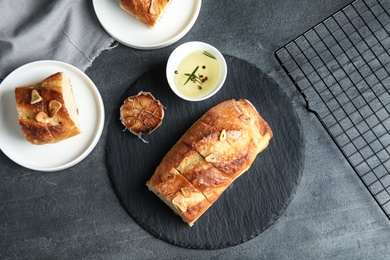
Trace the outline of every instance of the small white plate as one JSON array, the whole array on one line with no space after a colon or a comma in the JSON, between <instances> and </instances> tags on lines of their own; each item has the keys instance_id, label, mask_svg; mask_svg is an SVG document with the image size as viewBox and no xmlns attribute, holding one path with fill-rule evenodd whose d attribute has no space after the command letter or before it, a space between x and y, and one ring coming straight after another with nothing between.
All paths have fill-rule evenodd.
<instances>
[{"instance_id":1,"label":"small white plate","mask_svg":"<svg viewBox=\"0 0 390 260\"><path fill-rule=\"evenodd\" d=\"M119 5L119 0L93 0L93 5L99 21L108 34L118 41L127 46L138 49L156 49L168 46L182 38L193 26L199 14L201 5L201 0L172 0L162 18L154 28L150 28L136 19L135 17L122 10Z\"/></svg>"},{"instance_id":2,"label":"small white plate","mask_svg":"<svg viewBox=\"0 0 390 260\"><path fill-rule=\"evenodd\" d=\"M76 164L82 160L93 150L101 136L104 124L104 107L102 99L98 90L90 78L77 68L69 64L57 61L36 61L22 66L15 70L4 79L0 85L0 148L6 156L23 167L39 171L56 171L68 168ZM19 125L14 92L15 87L40 81L57 72L63 72L69 77L71 82L77 108L78 106L80 126L82 133L70 138L54 144L34 145L27 141Z\"/></svg>"}]
</instances>

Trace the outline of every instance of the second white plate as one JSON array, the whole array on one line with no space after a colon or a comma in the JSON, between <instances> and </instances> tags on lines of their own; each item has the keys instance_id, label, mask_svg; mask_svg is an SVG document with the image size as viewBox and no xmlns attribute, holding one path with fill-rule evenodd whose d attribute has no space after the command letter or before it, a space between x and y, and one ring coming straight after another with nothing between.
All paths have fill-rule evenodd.
<instances>
[{"instance_id":1,"label":"second white plate","mask_svg":"<svg viewBox=\"0 0 390 260\"><path fill-rule=\"evenodd\" d=\"M172 0L164 15L155 28L151 28L137 20L137 19L120 8L119 4L119 0L93 0L93 5L97 16L104 29L115 39L125 45L131 47L138 49L156 49L168 46L182 38L193 26L198 16L201 5L201 0Z\"/></svg>"},{"instance_id":2,"label":"second white plate","mask_svg":"<svg viewBox=\"0 0 390 260\"><path fill-rule=\"evenodd\" d=\"M6 77L0 84L0 150L12 160L20 165L33 170L42 171L56 171L68 168L76 164L86 157L93 150L101 136L104 124L104 106L99 92L95 85L88 76L75 67L69 64L57 61L37 61L21 66ZM33 145L26 140L18 122L18 117L15 100L14 91L15 87L22 85L40 81L57 72L64 72L70 79L77 107L78 106L80 126L82 133L70 138L54 144L38 145Z\"/></svg>"}]
</instances>

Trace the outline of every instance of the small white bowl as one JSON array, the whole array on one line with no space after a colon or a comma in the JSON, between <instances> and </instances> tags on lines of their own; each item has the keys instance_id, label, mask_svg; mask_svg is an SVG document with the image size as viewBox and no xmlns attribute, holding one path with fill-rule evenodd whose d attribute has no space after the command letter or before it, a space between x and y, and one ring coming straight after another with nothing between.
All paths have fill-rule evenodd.
<instances>
[{"instance_id":1,"label":"small white bowl","mask_svg":"<svg viewBox=\"0 0 390 260\"><path fill-rule=\"evenodd\" d=\"M222 54L214 47L204 42L193 41L182 44L175 49L171 54L168 60L166 68L166 76L169 84L172 90L176 95L185 100L190 101L199 101L204 100L212 96L218 92L224 84L226 78L227 72L227 67L226 62ZM178 88L179 83L175 83L175 79L181 72L183 76L184 73L191 74L193 71L192 67L189 71L178 71L179 66L183 60L189 55L198 51L202 52L206 52L214 56L216 62L215 66L219 66L219 73L217 73L216 78L209 81L210 83L209 89L203 88L198 84L198 89L196 93L197 94L193 94L195 90L192 91L191 94L185 93ZM198 65L200 66L199 72L202 70L202 65ZM205 59L212 59L204 55Z\"/></svg>"}]
</instances>

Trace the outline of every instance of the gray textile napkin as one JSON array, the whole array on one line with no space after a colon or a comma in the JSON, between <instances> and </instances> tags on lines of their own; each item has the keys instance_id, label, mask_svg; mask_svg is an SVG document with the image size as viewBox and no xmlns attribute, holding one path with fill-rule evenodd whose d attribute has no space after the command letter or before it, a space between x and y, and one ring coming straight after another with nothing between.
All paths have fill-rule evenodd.
<instances>
[{"instance_id":1,"label":"gray textile napkin","mask_svg":"<svg viewBox=\"0 0 390 260\"><path fill-rule=\"evenodd\" d=\"M93 60L104 50L109 49L114 40L107 34L101 26L95 14L91 0L0 0L0 81L6 77L12 71L20 66L33 61L42 60L56 60L65 62L71 64L84 71L90 66Z\"/></svg>"}]
</instances>

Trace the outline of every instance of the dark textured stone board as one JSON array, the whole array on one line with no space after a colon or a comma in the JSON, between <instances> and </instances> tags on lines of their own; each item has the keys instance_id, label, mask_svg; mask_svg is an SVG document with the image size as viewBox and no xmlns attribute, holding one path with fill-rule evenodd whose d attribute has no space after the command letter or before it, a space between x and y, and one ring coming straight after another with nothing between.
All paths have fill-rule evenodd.
<instances>
[{"instance_id":1,"label":"dark textured stone board","mask_svg":"<svg viewBox=\"0 0 390 260\"><path fill-rule=\"evenodd\" d=\"M143 228L155 236L169 243L188 248L211 249L222 248L239 244L249 240L257 236L273 224L287 208L299 182L303 164L303 140L300 129L300 124L289 99L275 82L256 67L244 61L231 56L225 56L228 67L228 76L222 89L213 97L201 102L190 102L179 99L169 88L165 75L165 63L157 66L140 77L135 83L131 85L123 96L123 102L129 95L134 95L141 91L150 91L166 108L163 124L154 132L144 138L150 142L146 144L125 129L119 119L119 109L122 104L117 104L118 113L111 120L107 143L106 156L109 173L114 188L124 208ZM274 136L266 150L259 154L249 170L235 181L196 223L191 228L185 223L167 206L145 186L146 181L150 178L166 153L193 123L210 108L225 100L245 98L252 102L272 128Z\"/></svg>"}]
</instances>

